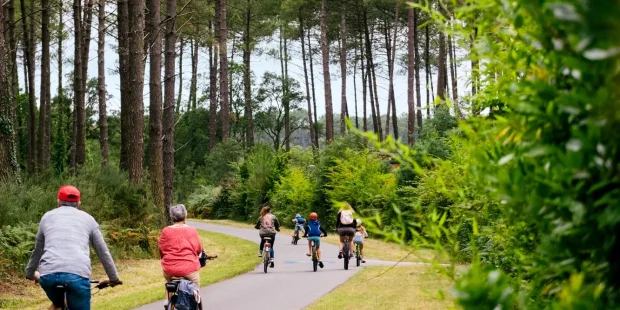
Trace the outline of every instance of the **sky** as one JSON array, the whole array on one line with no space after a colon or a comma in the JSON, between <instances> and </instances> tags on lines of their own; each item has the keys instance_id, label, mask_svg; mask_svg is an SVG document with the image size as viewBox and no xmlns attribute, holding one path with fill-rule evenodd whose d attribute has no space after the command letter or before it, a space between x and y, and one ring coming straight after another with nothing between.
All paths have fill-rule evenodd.
<instances>
[{"instance_id":1,"label":"sky","mask_svg":"<svg viewBox=\"0 0 620 310\"><path fill-rule=\"evenodd\" d=\"M107 36L105 58L107 90L112 97L107 103L108 112L120 111L120 76L114 72L118 61L118 55L115 50L116 41L112 36ZM262 75L268 71L280 74L280 60L270 55L265 51L278 47L278 41L272 37L272 40L263 42L257 46L257 52L252 54L251 68L255 79L255 87L259 86ZM325 111L325 103L321 56L316 38L312 38L312 46L318 51L313 56L314 80L318 115L323 115ZM301 86L300 90L305 96L305 85L300 43L296 41L289 41L289 76L297 80ZM407 77L405 69L397 63L394 78L394 87L397 114L407 113ZM330 67L332 100L334 113L340 113L341 107L341 87L340 66L332 51L332 63ZM389 86L387 70L377 71L377 83L380 108L382 114L386 113ZM198 69L199 79L198 98L208 83L208 76L209 70L207 49L202 47L199 51ZM73 41L70 35L68 40L63 41L64 75L63 86L72 85L67 75L73 70L72 58L73 50ZM189 96L189 87L191 75L191 62L189 48L187 43L183 58L183 71L182 78L183 82L182 101L186 101ZM458 91L460 97L467 94L469 89L466 78L470 70L469 62L463 61L458 67L457 71ZM57 42L53 41L51 47L52 56L51 73L51 93L52 97L56 96L58 83L58 68L55 53L57 49ZM93 39L90 43L90 50L88 68L88 78L97 77L96 31L93 31ZM350 117L355 115L355 97L353 75L350 70L347 79L347 100ZM361 72L358 65L356 77L357 81L357 100L358 112L361 118L362 112L362 101ZM426 97L424 72L421 68L421 92L423 111L425 116ZM398 59L407 53L406 41L402 40L397 43L396 55ZM378 49L374 63L387 68L385 53ZM148 66L145 71L144 110L148 111ZM40 59L37 59L37 67L35 85L38 94L40 87ZM20 88L24 88L23 67L18 68L20 80ZM241 52L237 50L232 59L236 62L241 62ZM178 90L179 79L177 75L175 90L175 97ZM462 58L462 52L457 50L457 58ZM354 57L353 51L349 51L348 58ZM37 49L37 57L40 56L41 45ZM436 85L436 74L432 83ZM368 115L370 118L370 107L368 107ZM301 105L306 108L305 100ZM176 63L178 67L178 58Z\"/></svg>"}]
</instances>

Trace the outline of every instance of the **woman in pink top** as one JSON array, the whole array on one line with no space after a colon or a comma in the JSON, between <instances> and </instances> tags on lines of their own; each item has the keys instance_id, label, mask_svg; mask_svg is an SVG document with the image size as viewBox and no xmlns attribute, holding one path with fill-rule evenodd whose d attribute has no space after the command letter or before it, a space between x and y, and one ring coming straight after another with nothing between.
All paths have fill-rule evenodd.
<instances>
[{"instance_id":1,"label":"woman in pink top","mask_svg":"<svg viewBox=\"0 0 620 310\"><path fill-rule=\"evenodd\" d=\"M201 267L198 256L203 250L197 231L194 227L188 226L185 222L187 211L184 205L181 204L170 207L170 217L174 224L163 229L158 243L161 259L161 263L166 281L170 281L174 278L184 278L195 283L195 284L200 287L199 271Z\"/></svg>"}]
</instances>

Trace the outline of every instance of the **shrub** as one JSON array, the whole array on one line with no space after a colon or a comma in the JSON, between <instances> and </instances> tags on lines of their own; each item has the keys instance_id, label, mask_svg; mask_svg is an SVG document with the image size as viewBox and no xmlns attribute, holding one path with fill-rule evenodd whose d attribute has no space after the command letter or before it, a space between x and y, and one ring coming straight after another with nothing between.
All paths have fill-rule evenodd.
<instances>
[{"instance_id":1,"label":"shrub","mask_svg":"<svg viewBox=\"0 0 620 310\"><path fill-rule=\"evenodd\" d=\"M38 225L34 224L19 224L12 226L4 226L0 228L0 279L6 278L10 272L23 272L29 260L31 252L34 247L36 234Z\"/></svg>"},{"instance_id":2,"label":"shrub","mask_svg":"<svg viewBox=\"0 0 620 310\"><path fill-rule=\"evenodd\" d=\"M291 224L295 214L300 213L307 219L309 213L313 211L313 205L316 199L315 186L310 179L300 167L290 167L275 186L271 196L271 200L275 209L274 213L278 216L282 224Z\"/></svg>"}]
</instances>

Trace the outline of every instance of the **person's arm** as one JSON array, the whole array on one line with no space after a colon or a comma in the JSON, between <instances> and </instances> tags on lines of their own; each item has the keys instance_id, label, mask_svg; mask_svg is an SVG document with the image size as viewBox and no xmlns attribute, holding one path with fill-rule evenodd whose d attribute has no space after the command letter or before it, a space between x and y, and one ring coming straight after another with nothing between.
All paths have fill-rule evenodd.
<instances>
[{"instance_id":1,"label":"person's arm","mask_svg":"<svg viewBox=\"0 0 620 310\"><path fill-rule=\"evenodd\" d=\"M307 224L303 227L304 229L304 234L303 236L304 238L308 236L308 233L310 229L308 224Z\"/></svg>"},{"instance_id":2,"label":"person's arm","mask_svg":"<svg viewBox=\"0 0 620 310\"><path fill-rule=\"evenodd\" d=\"M278 231L279 233L280 229L280 225L279 221L275 215L273 215L273 218L276 231Z\"/></svg>"},{"instance_id":3,"label":"person's arm","mask_svg":"<svg viewBox=\"0 0 620 310\"><path fill-rule=\"evenodd\" d=\"M193 239L194 239L193 241L196 246L197 250L196 255L200 255L201 253L204 249L201 243L197 230L194 227Z\"/></svg>"},{"instance_id":4,"label":"person's arm","mask_svg":"<svg viewBox=\"0 0 620 310\"><path fill-rule=\"evenodd\" d=\"M111 282L116 282L120 280L112 257L106 244L98 225L91 231L90 241L98 257L102 264L107 275Z\"/></svg>"},{"instance_id":5,"label":"person's arm","mask_svg":"<svg viewBox=\"0 0 620 310\"><path fill-rule=\"evenodd\" d=\"M341 224L340 220L341 212L338 212L337 217L336 223L336 227L337 229L340 228Z\"/></svg>"},{"instance_id":6,"label":"person's arm","mask_svg":"<svg viewBox=\"0 0 620 310\"><path fill-rule=\"evenodd\" d=\"M45 244L45 240L44 235L42 229L43 225L40 223L36 236L35 243L35 247L32 253L28 264L25 270L26 276L27 279L34 280L35 276L35 273L38 268L43 252Z\"/></svg>"},{"instance_id":7,"label":"person's arm","mask_svg":"<svg viewBox=\"0 0 620 310\"><path fill-rule=\"evenodd\" d=\"M320 227L320 231L325 235L323 236L327 236L327 234L326 230L322 227Z\"/></svg>"},{"instance_id":8,"label":"person's arm","mask_svg":"<svg viewBox=\"0 0 620 310\"><path fill-rule=\"evenodd\" d=\"M261 219L263 219L259 217L259 218L256 223L255 225L255 229L260 229L261 223Z\"/></svg>"}]
</instances>

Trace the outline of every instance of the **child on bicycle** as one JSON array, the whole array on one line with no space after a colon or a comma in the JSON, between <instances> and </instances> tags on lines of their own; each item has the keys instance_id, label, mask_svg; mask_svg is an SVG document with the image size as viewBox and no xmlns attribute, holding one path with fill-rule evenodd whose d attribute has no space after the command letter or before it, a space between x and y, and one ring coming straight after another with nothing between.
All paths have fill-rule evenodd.
<instances>
[{"instance_id":1,"label":"child on bicycle","mask_svg":"<svg viewBox=\"0 0 620 310\"><path fill-rule=\"evenodd\" d=\"M318 220L318 213L312 212L309 217L310 219L306 226L305 232L303 237L308 239L308 251L307 256L312 256L311 252L312 248L311 241L315 241L317 257L318 261L318 265L322 268L324 267L321 257L320 241L321 233L324 237L328 235L327 234L326 230L321 226Z\"/></svg>"},{"instance_id":2,"label":"child on bicycle","mask_svg":"<svg viewBox=\"0 0 620 310\"><path fill-rule=\"evenodd\" d=\"M356 221L357 225L353 241L355 244L359 245L360 250L361 262L365 264L364 255L364 239L368 237L368 234L365 228L362 224L362 220L361 219L357 219Z\"/></svg>"},{"instance_id":3,"label":"child on bicycle","mask_svg":"<svg viewBox=\"0 0 620 310\"><path fill-rule=\"evenodd\" d=\"M296 214L296 216L293 220L293 222L295 226L293 234L293 236L300 231L304 233L305 235L304 226L304 225L306 221L300 214Z\"/></svg>"}]
</instances>

